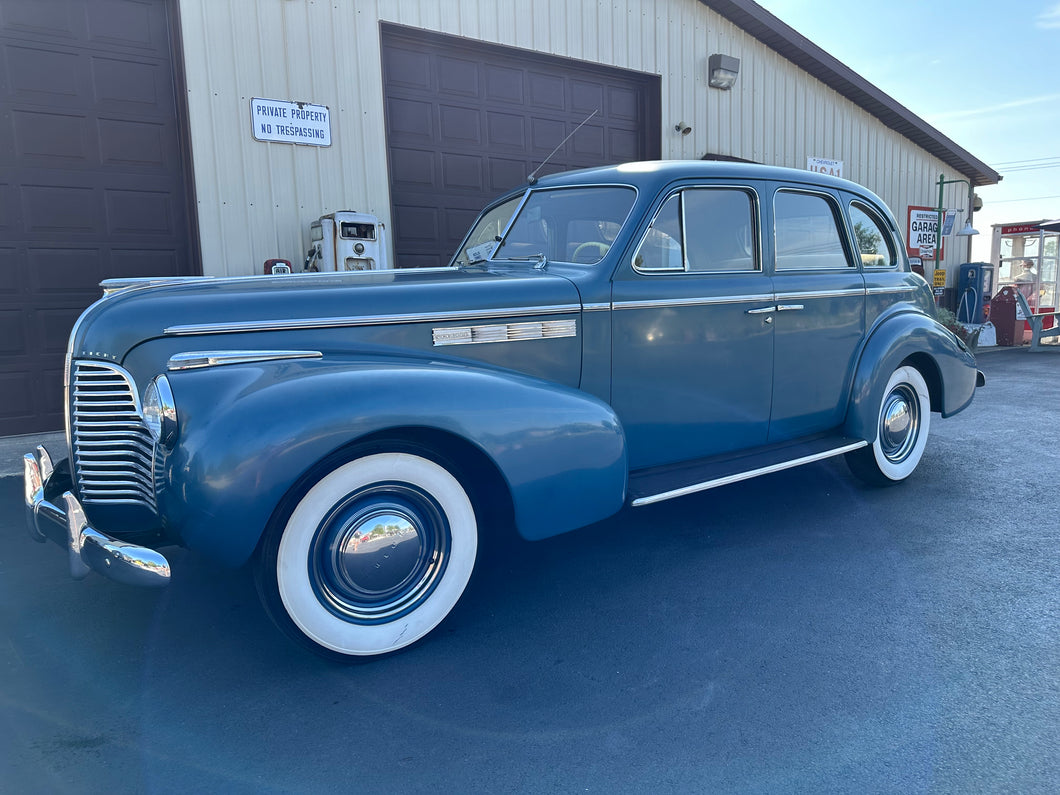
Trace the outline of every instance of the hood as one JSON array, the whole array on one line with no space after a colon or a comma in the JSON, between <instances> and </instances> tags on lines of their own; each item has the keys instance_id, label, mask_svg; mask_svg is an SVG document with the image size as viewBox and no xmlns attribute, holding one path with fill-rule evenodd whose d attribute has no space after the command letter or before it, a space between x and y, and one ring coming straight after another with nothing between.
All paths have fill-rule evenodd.
<instances>
[{"instance_id":1,"label":"hood","mask_svg":"<svg viewBox=\"0 0 1060 795\"><path fill-rule=\"evenodd\" d=\"M377 318L380 323L402 323L423 314L451 315L453 319L514 315L524 308L529 315L548 307L579 311L581 300L576 287L567 279L529 266L503 270L453 269L407 272L399 270L370 272L245 277L233 279L204 278L124 288L101 299L84 313L72 333L71 348L74 357L101 358L120 363L135 345L187 329L242 323L247 329L279 323L325 324L358 318Z\"/></svg>"}]
</instances>

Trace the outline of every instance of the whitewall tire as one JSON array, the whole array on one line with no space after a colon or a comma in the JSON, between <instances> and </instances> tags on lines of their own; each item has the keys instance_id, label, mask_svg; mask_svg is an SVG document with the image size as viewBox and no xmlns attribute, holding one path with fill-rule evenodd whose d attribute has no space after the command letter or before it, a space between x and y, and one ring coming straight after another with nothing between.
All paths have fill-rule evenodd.
<instances>
[{"instance_id":1,"label":"whitewall tire","mask_svg":"<svg viewBox=\"0 0 1060 795\"><path fill-rule=\"evenodd\" d=\"M871 445L847 455L848 464L856 476L873 485L886 485L900 482L912 474L921 460L928 438L930 423L930 396L926 382L918 370L911 366L905 365L896 370L889 379L878 412L876 439Z\"/></svg>"},{"instance_id":2,"label":"whitewall tire","mask_svg":"<svg viewBox=\"0 0 1060 795\"><path fill-rule=\"evenodd\" d=\"M465 489L450 471L435 461L409 452L381 452L354 459L327 472L298 500L285 522L278 524L264 541L258 575L258 587L268 612L286 633L324 656L344 658L370 657L396 651L416 642L436 627L455 606L470 579L477 553L477 524L474 509Z\"/></svg>"}]
</instances>

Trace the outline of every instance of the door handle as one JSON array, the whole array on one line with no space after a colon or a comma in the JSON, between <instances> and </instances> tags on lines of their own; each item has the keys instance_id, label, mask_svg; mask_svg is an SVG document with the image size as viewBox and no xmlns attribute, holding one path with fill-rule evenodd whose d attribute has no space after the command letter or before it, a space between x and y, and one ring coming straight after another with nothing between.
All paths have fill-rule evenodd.
<instances>
[{"instance_id":1,"label":"door handle","mask_svg":"<svg viewBox=\"0 0 1060 795\"><path fill-rule=\"evenodd\" d=\"M771 314L778 310L775 306L770 306L770 307L748 310L747 309L746 314L752 315L767 314Z\"/></svg>"},{"instance_id":2,"label":"door handle","mask_svg":"<svg viewBox=\"0 0 1060 795\"><path fill-rule=\"evenodd\" d=\"M777 311L798 311L804 309L804 305L799 304L797 305L780 305L777 307Z\"/></svg>"}]
</instances>

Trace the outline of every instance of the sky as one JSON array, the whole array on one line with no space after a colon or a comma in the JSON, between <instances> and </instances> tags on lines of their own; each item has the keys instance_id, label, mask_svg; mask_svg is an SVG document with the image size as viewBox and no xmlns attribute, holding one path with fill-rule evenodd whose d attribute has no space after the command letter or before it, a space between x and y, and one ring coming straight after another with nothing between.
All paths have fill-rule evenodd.
<instances>
[{"instance_id":1,"label":"sky","mask_svg":"<svg viewBox=\"0 0 1060 795\"><path fill-rule=\"evenodd\" d=\"M973 259L990 262L991 224L1060 218L1060 2L1056 0L938 0L930 4L919 0L875 0L861 4L840 0L756 0L763 7L943 133L949 139L1004 176L999 185L976 188L984 207L973 215L973 224L980 234L973 239ZM925 205L935 205L938 190L925 187ZM946 178L958 176L949 170Z\"/></svg>"}]
</instances>

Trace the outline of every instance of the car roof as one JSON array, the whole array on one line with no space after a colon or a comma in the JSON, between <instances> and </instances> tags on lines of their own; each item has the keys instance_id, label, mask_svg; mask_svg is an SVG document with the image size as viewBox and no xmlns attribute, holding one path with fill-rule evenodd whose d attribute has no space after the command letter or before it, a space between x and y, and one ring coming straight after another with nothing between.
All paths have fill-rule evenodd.
<instances>
[{"instance_id":1,"label":"car roof","mask_svg":"<svg viewBox=\"0 0 1060 795\"><path fill-rule=\"evenodd\" d=\"M747 180L771 180L809 184L874 196L868 189L850 181L815 172L742 162L692 160L666 160L633 162L616 165L573 170L540 177L534 184L541 187L557 187L590 183L603 184L630 184L639 187L657 189L675 180L713 178Z\"/></svg>"}]
</instances>

